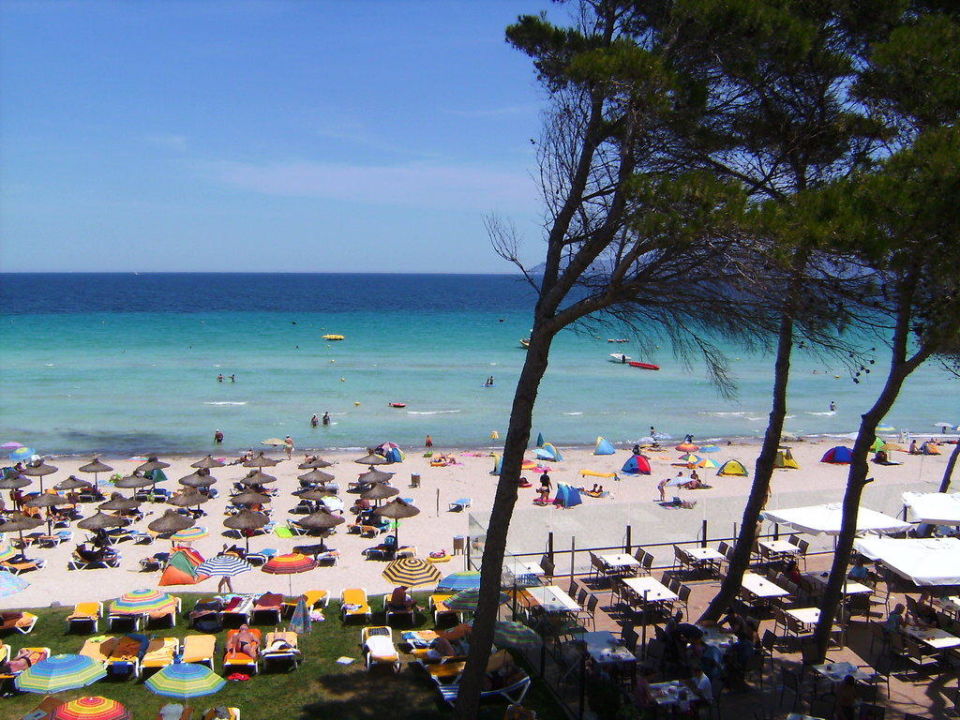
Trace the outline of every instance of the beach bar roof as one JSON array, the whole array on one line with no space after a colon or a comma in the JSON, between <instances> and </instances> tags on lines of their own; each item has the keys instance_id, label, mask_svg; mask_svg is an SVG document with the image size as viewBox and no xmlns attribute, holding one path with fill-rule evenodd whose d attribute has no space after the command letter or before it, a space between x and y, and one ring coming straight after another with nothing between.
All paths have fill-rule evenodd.
<instances>
[{"instance_id":1,"label":"beach bar roof","mask_svg":"<svg viewBox=\"0 0 960 720\"><path fill-rule=\"evenodd\" d=\"M902 497L908 512L907 517L912 521L940 525L960 525L960 494L903 492Z\"/></svg>"},{"instance_id":2,"label":"beach bar roof","mask_svg":"<svg viewBox=\"0 0 960 720\"><path fill-rule=\"evenodd\" d=\"M960 585L960 539L954 538L895 539L891 538L872 537L861 539L855 542L855 549L866 557L880 562L898 575L911 581L918 586L951 586Z\"/></svg>"},{"instance_id":3,"label":"beach bar roof","mask_svg":"<svg viewBox=\"0 0 960 720\"><path fill-rule=\"evenodd\" d=\"M778 510L766 510L761 515L765 520L787 526L799 532L814 534L839 535L842 518L842 507L840 503L830 503L825 505L808 506ZM857 532L891 533L907 531L912 525L893 517L861 506L858 513Z\"/></svg>"}]
</instances>

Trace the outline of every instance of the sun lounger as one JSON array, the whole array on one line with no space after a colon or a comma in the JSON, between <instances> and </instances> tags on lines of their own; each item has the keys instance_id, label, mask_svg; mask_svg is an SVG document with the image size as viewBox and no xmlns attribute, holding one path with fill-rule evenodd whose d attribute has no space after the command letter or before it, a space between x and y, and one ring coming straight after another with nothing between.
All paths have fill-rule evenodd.
<instances>
[{"instance_id":1,"label":"sun lounger","mask_svg":"<svg viewBox=\"0 0 960 720\"><path fill-rule=\"evenodd\" d=\"M203 598L198 600L194 608L189 614L189 623L191 627L204 633L212 633L217 632L222 629L221 615L220 614L226 604L219 598Z\"/></svg>"},{"instance_id":2,"label":"sun lounger","mask_svg":"<svg viewBox=\"0 0 960 720\"><path fill-rule=\"evenodd\" d=\"M48 720L52 717L55 710L63 704L63 698L53 695L48 695L31 711L19 719L22 720Z\"/></svg>"},{"instance_id":3,"label":"sun lounger","mask_svg":"<svg viewBox=\"0 0 960 720\"><path fill-rule=\"evenodd\" d=\"M389 604L393 593L388 593L383 596L383 605L386 624L390 625L391 619L396 618L401 618L409 621L411 625L415 623L416 617L416 606L411 604L410 607L399 607Z\"/></svg>"},{"instance_id":4,"label":"sun lounger","mask_svg":"<svg viewBox=\"0 0 960 720\"><path fill-rule=\"evenodd\" d=\"M23 670L33 666L51 656L51 650L46 647L23 647L13 657L9 658L8 662L21 657L27 661L22 669L14 670L0 674L0 686L6 688L9 683L20 674Z\"/></svg>"},{"instance_id":5,"label":"sun lounger","mask_svg":"<svg viewBox=\"0 0 960 720\"><path fill-rule=\"evenodd\" d=\"M115 639L115 636L108 636L104 635L87 638L78 653L78 654L89 657L98 662L106 664L109 658L109 653Z\"/></svg>"},{"instance_id":6,"label":"sun lounger","mask_svg":"<svg viewBox=\"0 0 960 720\"><path fill-rule=\"evenodd\" d=\"M150 669L159 669L173 664L176 656L180 648L180 641L176 638L169 637L165 638L151 639L140 663L138 677L142 676L145 670Z\"/></svg>"},{"instance_id":7,"label":"sun lounger","mask_svg":"<svg viewBox=\"0 0 960 720\"><path fill-rule=\"evenodd\" d=\"M168 703L160 708L157 715L157 720L192 720L193 716L193 710L192 706L181 704L183 703Z\"/></svg>"},{"instance_id":8,"label":"sun lounger","mask_svg":"<svg viewBox=\"0 0 960 720\"><path fill-rule=\"evenodd\" d=\"M212 670L214 666L214 657L216 649L216 636L208 634L196 634L183 637L182 661L186 663L192 663L206 665Z\"/></svg>"},{"instance_id":9,"label":"sun lounger","mask_svg":"<svg viewBox=\"0 0 960 720\"><path fill-rule=\"evenodd\" d=\"M101 645L101 652L107 655L106 667L109 673L116 674L132 674L135 678L140 676L140 664L149 644L149 639L143 634L128 634L112 638Z\"/></svg>"},{"instance_id":10,"label":"sun lounger","mask_svg":"<svg viewBox=\"0 0 960 720\"><path fill-rule=\"evenodd\" d=\"M531 684L531 679L527 674L523 674L509 684L499 688L486 690L480 693L481 700L487 699L502 698L513 704L518 704L522 702ZM438 686L444 701L452 706L456 704L459 691L459 682L454 682Z\"/></svg>"},{"instance_id":11,"label":"sun lounger","mask_svg":"<svg viewBox=\"0 0 960 720\"><path fill-rule=\"evenodd\" d=\"M160 626L164 626L172 628L176 626L177 616L181 608L181 599L177 597L175 603L171 603L161 610L148 614L145 620L147 624L155 627Z\"/></svg>"},{"instance_id":12,"label":"sun lounger","mask_svg":"<svg viewBox=\"0 0 960 720\"><path fill-rule=\"evenodd\" d=\"M45 566L45 560L41 559L15 561L11 560L5 561L0 561L0 569L5 570L17 576L22 573L40 569Z\"/></svg>"},{"instance_id":13,"label":"sun lounger","mask_svg":"<svg viewBox=\"0 0 960 720\"><path fill-rule=\"evenodd\" d=\"M335 566L338 562L340 554L337 550L327 550L327 551L316 554L314 558L318 565L319 566Z\"/></svg>"},{"instance_id":14,"label":"sun lounger","mask_svg":"<svg viewBox=\"0 0 960 720\"><path fill-rule=\"evenodd\" d=\"M69 632L89 626L91 627L90 632L97 632L99 619L102 617L103 609L102 603L97 601L83 602L76 604L72 613L66 619Z\"/></svg>"},{"instance_id":15,"label":"sun lounger","mask_svg":"<svg viewBox=\"0 0 960 720\"><path fill-rule=\"evenodd\" d=\"M234 595L229 598L220 613L221 622L235 624L249 623L251 614L254 606L254 598L250 596L244 596Z\"/></svg>"},{"instance_id":16,"label":"sun lounger","mask_svg":"<svg viewBox=\"0 0 960 720\"><path fill-rule=\"evenodd\" d=\"M341 613L344 623L349 619L361 618L365 621L369 621L371 616L371 609L368 603L368 598L366 590L361 588L347 588L342 591L341 596Z\"/></svg>"},{"instance_id":17,"label":"sun lounger","mask_svg":"<svg viewBox=\"0 0 960 720\"><path fill-rule=\"evenodd\" d=\"M255 674L259 672L259 659L262 634L259 629L251 628L250 630L257 638L257 650L251 654L230 650L230 642L233 637L239 631L235 629L228 631L227 638L227 647L223 659L223 674L226 676L240 668L245 668L250 670L251 674Z\"/></svg>"},{"instance_id":18,"label":"sun lounger","mask_svg":"<svg viewBox=\"0 0 960 720\"><path fill-rule=\"evenodd\" d=\"M234 707L219 706L206 710L202 715L201 720L240 720L240 709Z\"/></svg>"},{"instance_id":19,"label":"sun lounger","mask_svg":"<svg viewBox=\"0 0 960 720\"><path fill-rule=\"evenodd\" d=\"M15 630L23 634L27 634L32 631L38 620L38 616L28 612L14 611L0 613L0 632Z\"/></svg>"},{"instance_id":20,"label":"sun lounger","mask_svg":"<svg viewBox=\"0 0 960 720\"><path fill-rule=\"evenodd\" d=\"M449 503L448 508L449 512L462 512L471 506L472 499L468 497L464 497L455 500Z\"/></svg>"},{"instance_id":21,"label":"sun lounger","mask_svg":"<svg viewBox=\"0 0 960 720\"><path fill-rule=\"evenodd\" d=\"M309 590L301 596L283 602L283 615L290 616L294 612L299 601L300 597L304 598L308 611L319 607L326 608L329 600L329 593L325 590Z\"/></svg>"},{"instance_id":22,"label":"sun lounger","mask_svg":"<svg viewBox=\"0 0 960 720\"><path fill-rule=\"evenodd\" d=\"M268 624L279 624L281 619L281 612L283 604L283 595L276 593L265 593L255 600L252 611L252 615L255 621L262 620Z\"/></svg>"},{"instance_id":23,"label":"sun lounger","mask_svg":"<svg viewBox=\"0 0 960 720\"><path fill-rule=\"evenodd\" d=\"M291 665L296 668L302 659L302 655L298 648L298 635L294 632L286 632L276 631L267 634L261 657L265 671L271 663Z\"/></svg>"},{"instance_id":24,"label":"sun lounger","mask_svg":"<svg viewBox=\"0 0 960 720\"><path fill-rule=\"evenodd\" d=\"M384 626L373 626L363 628L361 632L361 643L366 662L366 666L368 671L377 666L390 666L395 673L399 673L401 666L399 653L393 643L392 636L392 629Z\"/></svg>"},{"instance_id":25,"label":"sun lounger","mask_svg":"<svg viewBox=\"0 0 960 720\"><path fill-rule=\"evenodd\" d=\"M0 663L6 662L10 657L11 649L10 645L6 644L0 644Z\"/></svg>"},{"instance_id":26,"label":"sun lounger","mask_svg":"<svg viewBox=\"0 0 960 720\"><path fill-rule=\"evenodd\" d=\"M67 565L68 569L75 570L113 568L119 567L121 558L120 554L113 551L100 550L83 553L75 549L72 554L71 558Z\"/></svg>"},{"instance_id":27,"label":"sun lounger","mask_svg":"<svg viewBox=\"0 0 960 720\"><path fill-rule=\"evenodd\" d=\"M430 596L429 602L429 606L434 615L435 625L441 625L441 618L448 619L452 617L459 621L463 618L460 612L448 609L444 602L454 596L450 594L434 594Z\"/></svg>"}]
</instances>

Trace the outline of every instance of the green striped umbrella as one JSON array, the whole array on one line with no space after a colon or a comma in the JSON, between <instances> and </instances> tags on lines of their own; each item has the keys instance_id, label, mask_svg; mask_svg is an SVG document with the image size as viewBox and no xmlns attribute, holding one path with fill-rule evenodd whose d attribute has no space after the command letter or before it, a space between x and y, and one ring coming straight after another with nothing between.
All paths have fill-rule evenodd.
<instances>
[{"instance_id":1,"label":"green striped umbrella","mask_svg":"<svg viewBox=\"0 0 960 720\"><path fill-rule=\"evenodd\" d=\"M464 571L447 575L442 579L437 588L438 592L448 591L453 593L470 588L478 588L480 584L480 573L477 571Z\"/></svg>"},{"instance_id":2,"label":"green striped umbrella","mask_svg":"<svg viewBox=\"0 0 960 720\"><path fill-rule=\"evenodd\" d=\"M474 611L478 604L480 592L479 588L468 588L457 593L447 600L444 601L444 605L450 610L457 611ZM504 604L509 598L504 594L500 592L499 603Z\"/></svg>"},{"instance_id":3,"label":"green striped umbrella","mask_svg":"<svg viewBox=\"0 0 960 720\"><path fill-rule=\"evenodd\" d=\"M210 534L207 529L203 527L193 527L175 532L170 536L170 540L176 542L190 542L205 538Z\"/></svg>"},{"instance_id":4,"label":"green striped umbrella","mask_svg":"<svg viewBox=\"0 0 960 720\"><path fill-rule=\"evenodd\" d=\"M494 643L499 646L512 647L517 647L537 644L542 640L532 628L519 622L511 621L497 621L494 630Z\"/></svg>"},{"instance_id":5,"label":"green striped umbrella","mask_svg":"<svg viewBox=\"0 0 960 720\"><path fill-rule=\"evenodd\" d=\"M39 662L23 671L15 680L16 686L20 691L49 694L84 687L106 676L107 672L103 664L89 657L75 654L58 654Z\"/></svg>"},{"instance_id":6,"label":"green striped umbrella","mask_svg":"<svg viewBox=\"0 0 960 720\"><path fill-rule=\"evenodd\" d=\"M409 587L415 587L429 585L434 585L441 579L441 574L433 564L418 558L409 557L397 559L388 564L382 574L385 579L392 583Z\"/></svg>"},{"instance_id":7,"label":"green striped umbrella","mask_svg":"<svg viewBox=\"0 0 960 720\"><path fill-rule=\"evenodd\" d=\"M163 668L148 679L145 684L150 690L156 694L184 699L208 695L218 692L224 687L226 681L204 665L189 663L177 663Z\"/></svg>"}]
</instances>

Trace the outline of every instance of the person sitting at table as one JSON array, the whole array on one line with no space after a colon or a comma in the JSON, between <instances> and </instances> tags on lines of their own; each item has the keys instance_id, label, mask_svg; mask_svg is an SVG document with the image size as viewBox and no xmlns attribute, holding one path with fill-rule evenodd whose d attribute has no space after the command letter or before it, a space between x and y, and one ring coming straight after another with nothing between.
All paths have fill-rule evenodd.
<instances>
[{"instance_id":1,"label":"person sitting at table","mask_svg":"<svg viewBox=\"0 0 960 720\"><path fill-rule=\"evenodd\" d=\"M637 676L633 690L633 698L635 706L639 709L644 710L655 708L655 700L652 693L650 679L655 673L653 668L646 666L641 669Z\"/></svg>"},{"instance_id":2,"label":"person sitting at table","mask_svg":"<svg viewBox=\"0 0 960 720\"><path fill-rule=\"evenodd\" d=\"M869 579L870 573L865 564L863 556L856 556L854 567L849 570L848 578L855 581L862 582Z\"/></svg>"},{"instance_id":3,"label":"person sitting at table","mask_svg":"<svg viewBox=\"0 0 960 720\"><path fill-rule=\"evenodd\" d=\"M905 623L904 618L904 614L905 607L902 603L898 603L882 624L882 630L886 633L896 634Z\"/></svg>"},{"instance_id":4,"label":"person sitting at table","mask_svg":"<svg viewBox=\"0 0 960 720\"><path fill-rule=\"evenodd\" d=\"M936 610L930 605L924 603L922 600L914 605L910 618L915 625L919 627L930 628L939 628L939 620Z\"/></svg>"},{"instance_id":5,"label":"person sitting at table","mask_svg":"<svg viewBox=\"0 0 960 720\"><path fill-rule=\"evenodd\" d=\"M792 582L798 585L801 585L803 580L797 560L791 558L786 562L783 573Z\"/></svg>"},{"instance_id":6,"label":"person sitting at table","mask_svg":"<svg viewBox=\"0 0 960 720\"><path fill-rule=\"evenodd\" d=\"M855 716L855 709L857 701L857 694L855 680L853 675L847 675L837 687L835 693L835 720L854 720Z\"/></svg>"},{"instance_id":7,"label":"person sitting at table","mask_svg":"<svg viewBox=\"0 0 960 720\"><path fill-rule=\"evenodd\" d=\"M688 685L693 692L695 697L691 703L691 711L694 717L699 717L699 707L703 705L709 705L713 703L714 699L711 680L702 669L695 676L687 681Z\"/></svg>"}]
</instances>

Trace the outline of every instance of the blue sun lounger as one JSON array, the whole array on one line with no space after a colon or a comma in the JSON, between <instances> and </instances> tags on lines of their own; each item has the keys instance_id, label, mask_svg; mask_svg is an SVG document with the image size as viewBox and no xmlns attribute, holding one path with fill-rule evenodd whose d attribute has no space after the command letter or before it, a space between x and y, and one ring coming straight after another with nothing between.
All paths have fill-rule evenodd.
<instances>
[{"instance_id":1,"label":"blue sun lounger","mask_svg":"<svg viewBox=\"0 0 960 720\"><path fill-rule=\"evenodd\" d=\"M467 508L471 506L472 499L468 497L464 497L453 501L449 503L449 512L462 512Z\"/></svg>"}]
</instances>

